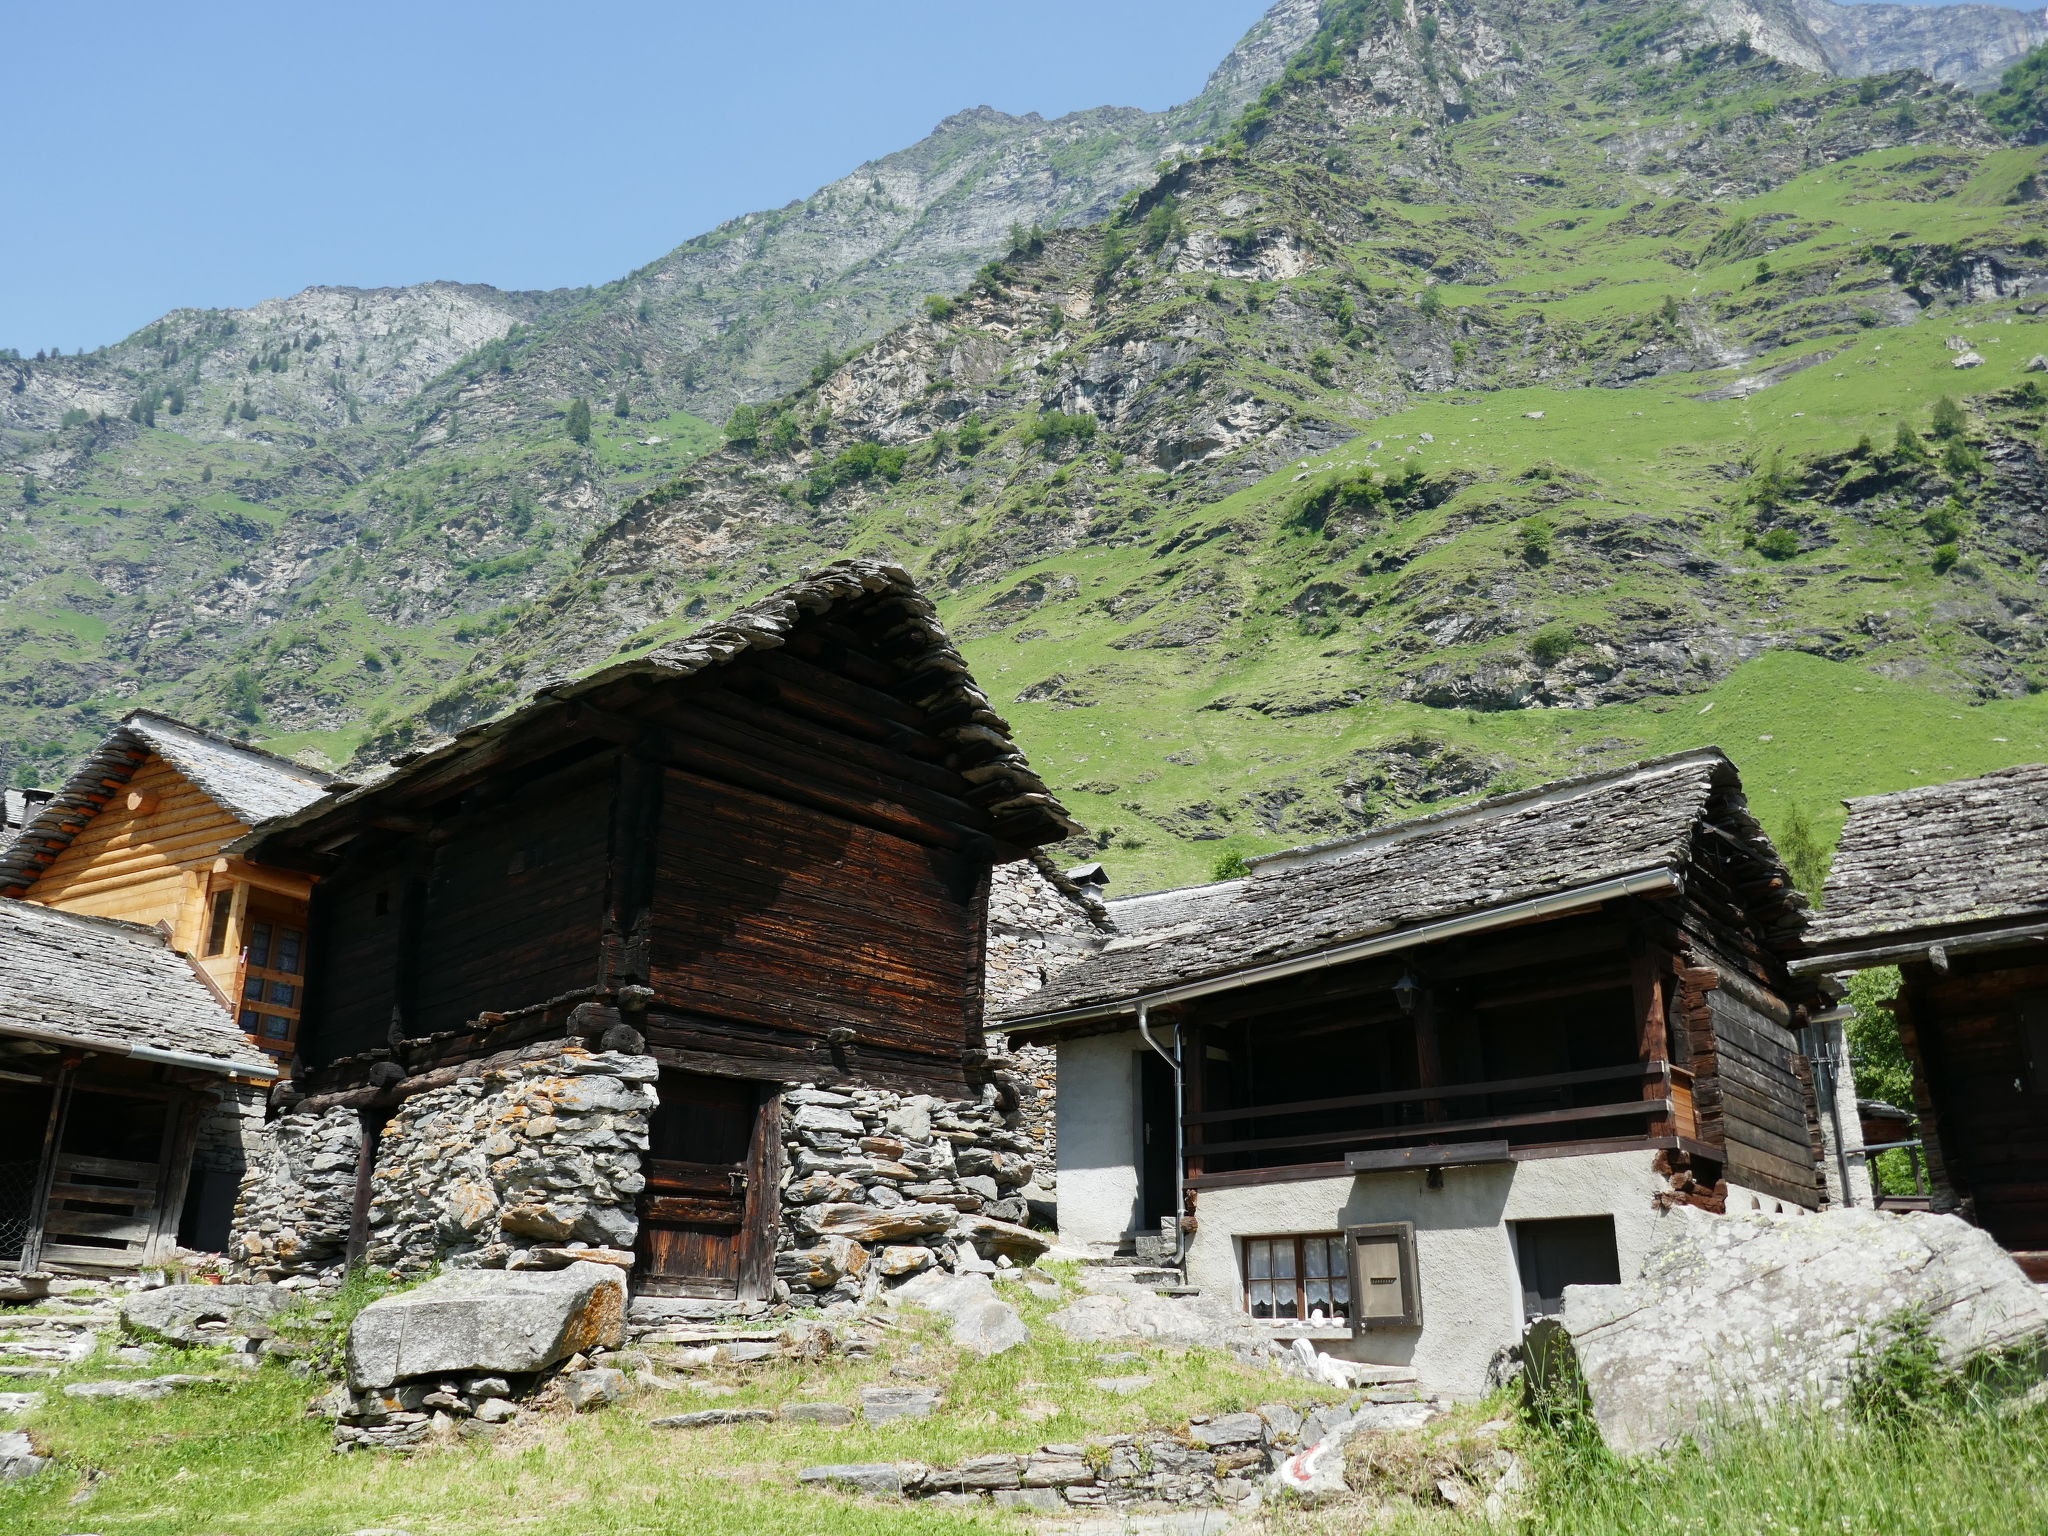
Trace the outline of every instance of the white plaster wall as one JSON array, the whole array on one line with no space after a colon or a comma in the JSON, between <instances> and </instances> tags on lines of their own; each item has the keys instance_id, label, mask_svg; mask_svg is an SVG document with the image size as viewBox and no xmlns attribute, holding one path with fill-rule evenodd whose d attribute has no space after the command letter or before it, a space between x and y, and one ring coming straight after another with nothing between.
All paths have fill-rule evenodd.
<instances>
[{"instance_id":1,"label":"white plaster wall","mask_svg":"<svg viewBox=\"0 0 2048 1536\"><path fill-rule=\"evenodd\" d=\"M1139 1194L1136 1053L1143 1045L1135 1031L1064 1041L1058 1047L1057 1089L1059 1238L1063 1246L1112 1250L1137 1224Z\"/></svg>"},{"instance_id":2,"label":"white plaster wall","mask_svg":"<svg viewBox=\"0 0 2048 1536\"><path fill-rule=\"evenodd\" d=\"M1844 1021L1837 1020L1819 1026L1826 1032L1824 1049L1840 1064L1835 1071L1834 1107L1839 1116L1844 1147L1838 1150L1835 1141L1835 1118L1825 1101L1818 1106L1824 1149L1822 1173L1828 1201L1833 1206L1849 1205L1867 1208L1875 1203L1867 1156L1859 1154L1863 1143L1860 1116ZM1848 1189L1845 1197L1840 1173L1845 1161L1848 1171Z\"/></svg>"},{"instance_id":3,"label":"white plaster wall","mask_svg":"<svg viewBox=\"0 0 2048 1536\"><path fill-rule=\"evenodd\" d=\"M1198 1228L1188 1251L1188 1280L1209 1293L1242 1300L1239 1237L1339 1231L1347 1226L1390 1221L1414 1222L1422 1299L1421 1328L1370 1330L1357 1339L1316 1334L1318 1349L1344 1358L1415 1367L1427 1387L1464 1398L1485 1393L1489 1365L1499 1350L1518 1341L1523 1327L1520 1283L1509 1221L1613 1215L1622 1277L1635 1278L1654 1240L1660 1219L1652 1199L1668 1183L1653 1172L1653 1152L1593 1154L1443 1170L1443 1188L1427 1189L1425 1172L1405 1170L1199 1193Z\"/></svg>"}]
</instances>

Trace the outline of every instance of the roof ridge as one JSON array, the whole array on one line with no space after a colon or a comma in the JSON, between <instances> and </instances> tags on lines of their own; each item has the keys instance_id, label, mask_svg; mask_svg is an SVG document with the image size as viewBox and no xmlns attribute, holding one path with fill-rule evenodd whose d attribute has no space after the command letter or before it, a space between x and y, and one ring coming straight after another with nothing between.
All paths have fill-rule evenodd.
<instances>
[{"instance_id":1,"label":"roof ridge","mask_svg":"<svg viewBox=\"0 0 2048 1536\"><path fill-rule=\"evenodd\" d=\"M211 729L147 708L135 708L122 718L120 725L126 728L139 718L145 718L178 731L183 731L234 751L268 760L331 784L344 781L344 775L320 768L254 743L227 736Z\"/></svg>"},{"instance_id":2,"label":"roof ridge","mask_svg":"<svg viewBox=\"0 0 2048 1536\"><path fill-rule=\"evenodd\" d=\"M1276 865L1274 873L1305 864L1323 862L1335 855L1365 848L1369 845L1388 845L1443 826L1503 814L1527 804L1562 801L1633 777L1677 767L1690 762L1734 766L1720 747L1709 745L1644 759L1603 771L1554 780L1454 807L1404 819L1345 838L1297 846L1247 858L1245 862L1257 877L1265 865Z\"/></svg>"},{"instance_id":3,"label":"roof ridge","mask_svg":"<svg viewBox=\"0 0 2048 1536\"><path fill-rule=\"evenodd\" d=\"M941 623L936 608L904 567L880 559L847 557L799 576L728 615L627 659L612 661L579 675L544 680L507 712L470 726L428 748L392 759L393 772L270 821L226 846L231 853L255 856L265 842L391 788L514 730L532 713L634 676L681 680L759 649L779 647L799 622L867 596L891 598L902 615L890 636L913 631L925 642L921 655L897 659L909 682L929 683L929 691L905 691L905 702L923 707L941 699L951 720L937 734L994 752L972 768L978 785L1000 784L1008 793L984 807L992 813L1036 814L1071 833L1080 830L1014 742L1012 725L996 712Z\"/></svg>"}]
</instances>

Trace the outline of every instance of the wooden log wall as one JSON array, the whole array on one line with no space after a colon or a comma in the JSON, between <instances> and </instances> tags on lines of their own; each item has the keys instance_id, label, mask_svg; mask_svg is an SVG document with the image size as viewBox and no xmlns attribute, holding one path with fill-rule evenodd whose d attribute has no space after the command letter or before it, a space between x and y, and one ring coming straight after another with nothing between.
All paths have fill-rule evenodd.
<instances>
[{"instance_id":1,"label":"wooden log wall","mask_svg":"<svg viewBox=\"0 0 2048 1536\"><path fill-rule=\"evenodd\" d=\"M1907 1009L1903 1010L1928 1096L1922 1127L1930 1142L1930 1154L1959 1206L2011 1251L2048 1251L2048 1059L2048 1040L2029 1040L2029 1031L2048 1036L2048 963L2016 964L2025 951L1958 956L1946 974L1922 963L1905 968Z\"/></svg>"},{"instance_id":2,"label":"wooden log wall","mask_svg":"<svg viewBox=\"0 0 2048 1536\"><path fill-rule=\"evenodd\" d=\"M24 893L27 899L69 911L151 924L168 919L173 925L173 946L196 956L203 947L208 871L221 846L249 829L157 755L149 753L97 814L84 826ZM215 979L225 987L233 982L230 974Z\"/></svg>"},{"instance_id":3,"label":"wooden log wall","mask_svg":"<svg viewBox=\"0 0 2048 1536\"><path fill-rule=\"evenodd\" d=\"M1002 841L1001 788L976 781L973 755L933 734L947 725L922 706L932 680L905 676L857 613L811 622L784 643L679 682L631 676L546 712L470 766L443 763L383 810L321 885L315 920L320 1062L384 1047L395 1011L410 1037L453 1031L586 989L609 1007L637 987L652 990L629 1011L661 1061L687 1070L803 1081L854 1080L950 1095L973 1091L981 1058L981 940L990 864L1021 853Z\"/></svg>"}]
</instances>

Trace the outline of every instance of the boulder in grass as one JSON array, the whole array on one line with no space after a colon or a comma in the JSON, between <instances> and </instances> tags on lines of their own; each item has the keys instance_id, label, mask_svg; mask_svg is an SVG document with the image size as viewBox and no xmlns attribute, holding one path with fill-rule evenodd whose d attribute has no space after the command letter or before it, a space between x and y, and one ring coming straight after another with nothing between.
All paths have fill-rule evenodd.
<instances>
[{"instance_id":1,"label":"boulder in grass","mask_svg":"<svg viewBox=\"0 0 2048 1536\"><path fill-rule=\"evenodd\" d=\"M37 1454L29 1435L20 1431L0 1432L0 1483L33 1476L50 1466L50 1459Z\"/></svg>"},{"instance_id":2,"label":"boulder in grass","mask_svg":"<svg viewBox=\"0 0 2048 1536\"><path fill-rule=\"evenodd\" d=\"M268 1338L270 1321L299 1300L295 1293L278 1286L259 1284L213 1285L172 1285L134 1294L121 1301L122 1321L133 1331L187 1345L219 1344L234 1336Z\"/></svg>"},{"instance_id":3,"label":"boulder in grass","mask_svg":"<svg viewBox=\"0 0 2048 1536\"><path fill-rule=\"evenodd\" d=\"M1029 1340L1029 1331L1016 1311L997 1297L986 1275L973 1273L951 1274L939 1269L928 1269L902 1285L889 1295L892 1302L911 1302L948 1319L953 1343L988 1358Z\"/></svg>"},{"instance_id":4,"label":"boulder in grass","mask_svg":"<svg viewBox=\"0 0 2048 1536\"><path fill-rule=\"evenodd\" d=\"M378 1300L363 1310L350 1328L347 1353L350 1383L357 1389L384 1388L412 1377L536 1372L581 1352L622 1344L626 1297L623 1271L611 1265L580 1261L558 1270L463 1270L444 1275L412 1291Z\"/></svg>"},{"instance_id":5,"label":"boulder in grass","mask_svg":"<svg viewBox=\"0 0 2048 1536\"><path fill-rule=\"evenodd\" d=\"M2048 1305L2015 1261L1984 1231L1952 1216L1845 1209L1805 1215L1749 1214L1719 1217L1683 1208L1673 1212L1639 1279L1618 1285L1567 1287L1561 1317L1538 1324L1525 1347L1535 1381L1574 1369L1584 1383L1594 1418L1611 1449L1631 1454L1669 1447L1689 1438L1709 1444L1718 1429L1787 1409L1841 1410L1870 1354L1906 1316L1925 1318L1930 1342L1951 1369L1986 1355L2038 1360L2048 1348Z\"/></svg>"}]
</instances>

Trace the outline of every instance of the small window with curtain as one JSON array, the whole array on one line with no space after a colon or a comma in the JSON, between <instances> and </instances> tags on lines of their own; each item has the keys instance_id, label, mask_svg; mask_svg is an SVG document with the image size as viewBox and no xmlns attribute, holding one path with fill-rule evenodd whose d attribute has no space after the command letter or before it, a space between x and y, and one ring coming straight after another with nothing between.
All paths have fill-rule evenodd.
<instances>
[{"instance_id":1,"label":"small window with curtain","mask_svg":"<svg viewBox=\"0 0 2048 1536\"><path fill-rule=\"evenodd\" d=\"M1351 1284L1343 1234L1331 1233L1249 1238L1243 1240L1246 1309L1254 1318L1331 1325L1348 1322L1351 1315Z\"/></svg>"}]
</instances>

